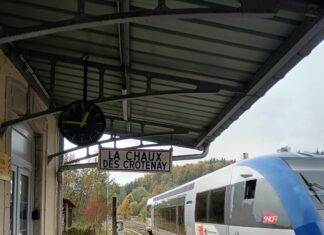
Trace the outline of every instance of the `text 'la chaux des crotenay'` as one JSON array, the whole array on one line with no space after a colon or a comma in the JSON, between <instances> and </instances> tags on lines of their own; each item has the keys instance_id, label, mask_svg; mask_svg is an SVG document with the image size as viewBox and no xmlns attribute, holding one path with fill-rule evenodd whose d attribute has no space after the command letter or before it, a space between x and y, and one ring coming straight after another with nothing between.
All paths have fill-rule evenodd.
<instances>
[{"instance_id":1,"label":"text 'la chaux des crotenay'","mask_svg":"<svg viewBox=\"0 0 324 235\"><path fill-rule=\"evenodd\" d=\"M167 172L171 170L171 156L172 152L164 150L133 150L111 149L100 149L99 158L99 169L111 170L120 171L154 171Z\"/></svg>"}]
</instances>

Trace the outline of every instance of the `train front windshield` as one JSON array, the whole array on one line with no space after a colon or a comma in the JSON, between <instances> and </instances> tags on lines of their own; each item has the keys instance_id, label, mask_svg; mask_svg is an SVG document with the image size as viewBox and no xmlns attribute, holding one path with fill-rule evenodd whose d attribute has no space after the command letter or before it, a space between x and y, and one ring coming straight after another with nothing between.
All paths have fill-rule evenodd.
<instances>
[{"instance_id":1,"label":"train front windshield","mask_svg":"<svg viewBox=\"0 0 324 235\"><path fill-rule=\"evenodd\" d=\"M314 202L322 217L324 220L324 155L323 158L293 158L289 159L289 158L284 159L292 169L298 176L308 190L309 194Z\"/></svg>"}]
</instances>

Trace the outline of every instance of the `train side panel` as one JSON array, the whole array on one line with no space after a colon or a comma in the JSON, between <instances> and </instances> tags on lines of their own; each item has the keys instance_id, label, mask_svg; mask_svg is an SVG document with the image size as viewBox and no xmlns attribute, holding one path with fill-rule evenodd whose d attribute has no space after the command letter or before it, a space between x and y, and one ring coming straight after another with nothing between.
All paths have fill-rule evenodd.
<instances>
[{"instance_id":1,"label":"train side panel","mask_svg":"<svg viewBox=\"0 0 324 235\"><path fill-rule=\"evenodd\" d=\"M300 176L300 172L294 172L291 167L287 163L288 159L298 159L304 163L301 164L307 168L303 175L307 182L315 182L323 185L319 180L323 179L323 172L316 172L315 167L323 169L323 158L314 156L300 156L297 154L294 155L290 154L286 154L280 158L271 156L251 159L241 163L243 164L257 170L257 171L263 173L262 174L274 190L290 220L291 227L297 235L324 235L324 223L312 199L309 188L312 184L304 182L305 180ZM312 173L318 174L316 178L311 178ZM316 190L318 195L323 192L319 190ZM312 164L306 164L306 162L310 163ZM313 187L313 192L315 191Z\"/></svg>"},{"instance_id":2,"label":"train side panel","mask_svg":"<svg viewBox=\"0 0 324 235\"><path fill-rule=\"evenodd\" d=\"M193 235L195 234L194 223L195 202L195 194L194 190L189 190L186 195L185 214L185 224L186 234L189 235Z\"/></svg>"},{"instance_id":3,"label":"train side panel","mask_svg":"<svg viewBox=\"0 0 324 235\"><path fill-rule=\"evenodd\" d=\"M233 166L230 166L223 168L197 180L194 191L194 206L193 204L194 211L191 216L194 217L194 234L204 234L227 235L228 233L228 226L226 222L225 215L226 208L227 202L226 194L227 188L231 181L232 175L232 170Z\"/></svg>"},{"instance_id":4,"label":"train side panel","mask_svg":"<svg viewBox=\"0 0 324 235\"><path fill-rule=\"evenodd\" d=\"M258 171L246 166L235 166L233 169L233 174L231 184L228 189L229 209L227 217L229 226L229 235L272 234L280 235L295 234L291 226L291 223L278 195L271 185Z\"/></svg>"},{"instance_id":5,"label":"train side panel","mask_svg":"<svg viewBox=\"0 0 324 235\"><path fill-rule=\"evenodd\" d=\"M152 231L154 223L153 220L154 220L153 211L153 198L149 198L151 199L148 199L147 203L147 207L146 224L146 231L150 234L152 234Z\"/></svg>"},{"instance_id":6,"label":"train side panel","mask_svg":"<svg viewBox=\"0 0 324 235\"><path fill-rule=\"evenodd\" d=\"M174 228L166 227L172 234L203 235L211 234L216 235L252 235L256 234L269 235L324 235L323 206L319 200L324 197L324 190L317 189L317 195L312 191L308 189L307 182L299 175L301 174L312 182L319 183L319 187L323 187L322 172L323 164L318 164L317 161L324 162L324 159L298 158L298 155L292 155L293 159L289 155L267 156L243 161L214 172L182 186L157 196L153 200L159 216L172 215L167 221L170 225L177 224ZM154 230L156 235L165 234L163 230ZM156 229L157 221L152 220Z\"/></svg>"}]
</instances>

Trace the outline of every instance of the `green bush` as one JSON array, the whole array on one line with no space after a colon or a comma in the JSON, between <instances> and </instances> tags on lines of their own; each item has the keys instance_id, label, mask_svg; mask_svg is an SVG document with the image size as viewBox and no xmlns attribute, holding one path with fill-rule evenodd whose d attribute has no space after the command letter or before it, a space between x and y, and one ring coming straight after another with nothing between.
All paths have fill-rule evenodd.
<instances>
[{"instance_id":1,"label":"green bush","mask_svg":"<svg viewBox=\"0 0 324 235\"><path fill-rule=\"evenodd\" d=\"M63 232L63 235L95 235L95 234L94 230L90 227L84 228L75 228L73 227Z\"/></svg>"}]
</instances>

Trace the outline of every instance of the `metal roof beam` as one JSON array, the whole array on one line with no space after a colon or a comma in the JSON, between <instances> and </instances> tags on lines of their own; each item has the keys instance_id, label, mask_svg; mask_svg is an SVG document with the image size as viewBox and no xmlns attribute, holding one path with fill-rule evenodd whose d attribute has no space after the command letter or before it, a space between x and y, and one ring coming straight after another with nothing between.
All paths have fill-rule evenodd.
<instances>
[{"instance_id":1,"label":"metal roof beam","mask_svg":"<svg viewBox=\"0 0 324 235\"><path fill-rule=\"evenodd\" d=\"M119 38L120 58L121 65L122 69L121 76L123 81L122 82L122 94L127 95L130 91L130 79L128 71L128 69L130 66L130 25L129 23L125 23L123 24L119 24L118 29ZM119 0L118 4L118 13L125 12L129 12L130 8L129 0ZM130 108L129 104L127 100L124 100L122 106L123 104L123 116L124 120L128 119L130 115ZM129 131L129 127L128 125L128 129Z\"/></svg>"},{"instance_id":2,"label":"metal roof beam","mask_svg":"<svg viewBox=\"0 0 324 235\"><path fill-rule=\"evenodd\" d=\"M318 11L318 17L316 21L314 18L306 18L303 22L277 50L256 73L252 78L250 83L248 85L246 94L237 94L231 101L209 126L206 132L201 135L197 140L196 148L201 148L207 139L212 137L213 139L220 134L223 130L227 128L230 122L237 118L246 110L251 107L257 99L259 97L263 96L265 92L279 80L284 77L289 70L293 67L302 59L310 53L310 49L315 47L320 42L323 40L324 17L324 11Z\"/></svg>"},{"instance_id":3,"label":"metal roof beam","mask_svg":"<svg viewBox=\"0 0 324 235\"><path fill-rule=\"evenodd\" d=\"M153 122L143 120L139 120L133 119L130 118L126 121L122 118L109 115L106 119L118 121L122 121L135 124L137 124L145 126L145 125L152 126L156 127L161 128L171 129L177 131L184 131L201 132L205 129L190 128L184 127L177 125L178 126L168 124Z\"/></svg>"},{"instance_id":4,"label":"metal roof beam","mask_svg":"<svg viewBox=\"0 0 324 235\"><path fill-rule=\"evenodd\" d=\"M196 89L186 89L166 91L154 91L121 95L104 98L100 98L93 100L88 101L98 104L106 103L119 102L125 100L145 99L149 99L153 97L174 96L180 95L201 94L212 94L216 93L220 90L220 86L213 84L208 85L210 86L201 86ZM44 111L32 114L12 120L2 123L0 130L0 134L3 134L7 127L11 126L18 123L40 118L50 115L60 113L65 107L56 107L58 108L51 109Z\"/></svg>"},{"instance_id":5,"label":"metal roof beam","mask_svg":"<svg viewBox=\"0 0 324 235\"><path fill-rule=\"evenodd\" d=\"M64 163L64 165L68 165L74 163L84 160L96 157L98 157L98 153L94 153L96 154L88 154L84 157L79 158L75 159L72 160ZM121 149L127 150L138 149L150 147L155 147L160 146L159 144L155 144L141 145L142 144L134 146L123 148Z\"/></svg>"},{"instance_id":6,"label":"metal roof beam","mask_svg":"<svg viewBox=\"0 0 324 235\"><path fill-rule=\"evenodd\" d=\"M80 161L83 160L91 158L96 157L99 155L97 154L93 154L85 157L76 159L69 162L65 163L67 165L61 166L60 170L62 171L69 170L81 169L88 168L94 168L98 167L98 162L90 163L76 164L70 165L71 163L75 163ZM202 159L206 157L207 156L209 152L209 148L208 147L204 149L202 153L196 154L184 155L180 155L172 156L172 161L194 160Z\"/></svg>"},{"instance_id":7,"label":"metal roof beam","mask_svg":"<svg viewBox=\"0 0 324 235\"><path fill-rule=\"evenodd\" d=\"M0 137L2 136L7 129L7 128L16 124L24 122L42 118L46 117L50 115L54 115L60 113L63 109L63 107L55 107L57 108L50 109L43 111L27 115L28 116L23 116L15 119L3 122L0 127Z\"/></svg>"},{"instance_id":8,"label":"metal roof beam","mask_svg":"<svg viewBox=\"0 0 324 235\"><path fill-rule=\"evenodd\" d=\"M321 0L288 0L290 1L284 0L264 0L260 2L259 0L242 0L237 2L237 4L241 3L241 6L250 7L257 7L262 4L264 5L265 4L270 5L268 4L276 5L280 5L280 8L286 9L287 10L303 12L305 9L305 5L308 4L321 4L324 2ZM178 1L197 5L209 7L217 7L221 5L215 2L203 0L198 1L196 0L178 0Z\"/></svg>"},{"instance_id":9,"label":"metal roof beam","mask_svg":"<svg viewBox=\"0 0 324 235\"><path fill-rule=\"evenodd\" d=\"M98 162L94 162L96 163L90 163L78 164L68 165L64 165L60 167L60 171L73 170L82 169L93 168L97 168L98 166Z\"/></svg>"},{"instance_id":10,"label":"metal roof beam","mask_svg":"<svg viewBox=\"0 0 324 235\"><path fill-rule=\"evenodd\" d=\"M125 95L116 96L104 98L102 99L93 100L92 102L97 103L95 104L108 103L120 101L127 100L146 99L149 99L154 97L169 96L187 95L200 94L214 94L220 91L221 90L219 86L217 85L212 85L209 87L199 87L196 89L183 89L167 91L154 91L148 92L136 93Z\"/></svg>"},{"instance_id":11,"label":"metal roof beam","mask_svg":"<svg viewBox=\"0 0 324 235\"><path fill-rule=\"evenodd\" d=\"M135 22L146 20L182 19L191 18L213 18L236 17L249 17L268 18L272 18L278 10L276 6L261 5L257 8L245 7L233 8L235 7L222 6L211 8L192 8L178 9L158 8L151 10L144 10L129 12L123 12L96 16L80 15L72 19L38 25L24 28L12 34L0 38L0 44L1 44L43 36L62 32L85 29L90 28L111 25Z\"/></svg>"},{"instance_id":12,"label":"metal roof beam","mask_svg":"<svg viewBox=\"0 0 324 235\"><path fill-rule=\"evenodd\" d=\"M195 85L197 87L208 87L218 85L221 90L240 93L245 91L244 85L240 86L232 86L214 83L201 81L193 79L182 77L164 74L153 72L143 70L128 68L128 73L130 74L137 75L145 77L152 79L158 79L182 83ZM32 50L19 49L19 53L20 53L27 57L33 57L42 59L47 60L54 60L60 62L66 63L83 66L83 60L80 58L71 57L62 55L51 54L49 53ZM96 68L100 70L108 70L117 72L121 72L122 70L121 66L117 66L96 62L88 61L88 66Z\"/></svg>"},{"instance_id":13,"label":"metal roof beam","mask_svg":"<svg viewBox=\"0 0 324 235\"><path fill-rule=\"evenodd\" d=\"M157 136L161 136L180 135L187 134L187 132L156 132L158 133L154 133L139 135L130 135L125 137L117 138L111 138L107 140L99 141L98 142L88 146L81 146L66 150L61 151L50 155L48 157L48 162L50 162L53 158L58 157L65 154L78 150L92 146L94 146L123 140L132 139L147 138Z\"/></svg>"},{"instance_id":14,"label":"metal roof beam","mask_svg":"<svg viewBox=\"0 0 324 235\"><path fill-rule=\"evenodd\" d=\"M75 159L72 160L64 163L64 165L67 165L78 162L82 160L84 160L96 157L98 156L98 153L94 154L87 154L87 156Z\"/></svg>"},{"instance_id":15,"label":"metal roof beam","mask_svg":"<svg viewBox=\"0 0 324 235\"><path fill-rule=\"evenodd\" d=\"M13 46L6 45L2 45L0 48L15 66L16 68L26 80L28 83L39 96L47 106L48 105L50 104L50 96L42 85L34 71L26 60L21 54L16 51L18 50L12 50Z\"/></svg>"},{"instance_id":16,"label":"metal roof beam","mask_svg":"<svg viewBox=\"0 0 324 235\"><path fill-rule=\"evenodd\" d=\"M51 61L50 78L50 108L57 106L55 104L55 84L56 76L55 78L56 72L55 73L56 69L56 63L55 61Z\"/></svg>"},{"instance_id":17,"label":"metal roof beam","mask_svg":"<svg viewBox=\"0 0 324 235\"><path fill-rule=\"evenodd\" d=\"M169 135L165 134L166 135L152 136L145 136L142 132L141 135L137 134L141 137L131 137L129 133L124 132L124 133L119 135L120 139L121 138L135 139L143 142L144 141L156 143L161 146L177 146L185 148L194 149L195 147L195 142L193 139L189 140L189 139L184 140L182 137L177 138L173 136L180 136L189 134L189 132L183 131L175 131L172 135L171 131Z\"/></svg>"}]
</instances>

